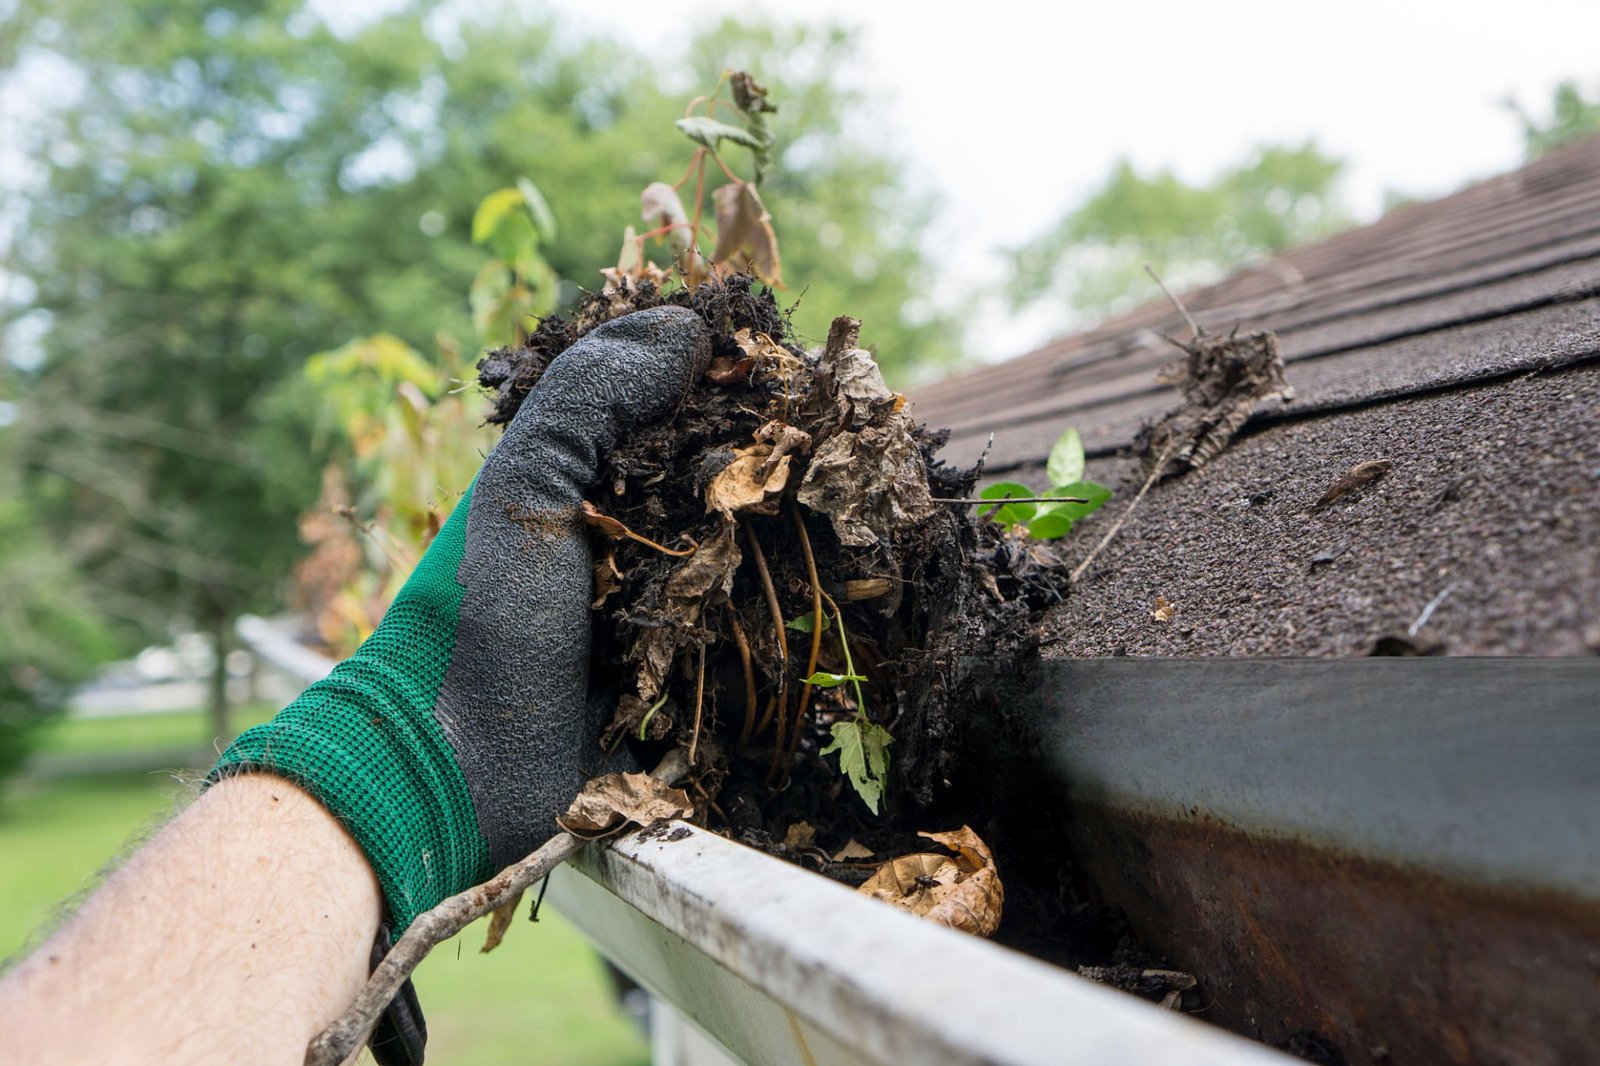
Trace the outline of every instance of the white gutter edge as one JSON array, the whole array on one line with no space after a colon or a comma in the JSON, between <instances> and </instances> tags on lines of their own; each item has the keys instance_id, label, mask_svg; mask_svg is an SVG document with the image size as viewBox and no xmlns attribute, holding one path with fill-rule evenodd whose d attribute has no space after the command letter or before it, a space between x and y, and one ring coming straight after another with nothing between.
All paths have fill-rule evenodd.
<instances>
[{"instance_id":1,"label":"white gutter edge","mask_svg":"<svg viewBox=\"0 0 1600 1066\"><path fill-rule=\"evenodd\" d=\"M768 1066L879 1063L1103 1064L1109 1062L1180 1062L1194 1066L1271 1066L1291 1061L1278 1052L988 942L903 913L821 877L708 832L675 822L670 831L639 832L586 848L552 877L549 895L563 915L612 961L695 1023L738 1060Z\"/></svg>"}]
</instances>

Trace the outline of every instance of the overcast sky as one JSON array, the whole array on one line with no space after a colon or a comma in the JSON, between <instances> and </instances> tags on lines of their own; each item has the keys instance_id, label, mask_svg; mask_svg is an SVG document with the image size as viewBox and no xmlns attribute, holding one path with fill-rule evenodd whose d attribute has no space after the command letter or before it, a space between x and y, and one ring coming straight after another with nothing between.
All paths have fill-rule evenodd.
<instances>
[{"instance_id":1,"label":"overcast sky","mask_svg":"<svg viewBox=\"0 0 1600 1066\"><path fill-rule=\"evenodd\" d=\"M1333 4L1230 0L1073 3L915 3L898 0L808 0L804 3L692 0L640 12L581 0L553 2L575 27L614 34L661 54L689 24L716 15L761 12L782 18L834 18L859 28L870 77L885 91L895 148L915 160L918 176L943 200L945 224L935 231L954 291L993 287L1003 276L997 249L1035 236L1092 187L1120 154L1145 167L1171 166L1187 179L1204 180L1263 140L1317 138L1323 148L1350 161L1345 191L1359 218L1375 218L1386 190L1431 197L1516 166L1522 152L1517 124L1500 103L1512 94L1542 114L1557 80L1578 77L1590 92L1600 88L1600 0L1526 0L1516 3L1343 0ZM992 359L1021 353L1059 329L1063 317L1049 308L1019 321L990 305L971 341L972 355ZM1015 180L999 186L992 149Z\"/></svg>"}]
</instances>

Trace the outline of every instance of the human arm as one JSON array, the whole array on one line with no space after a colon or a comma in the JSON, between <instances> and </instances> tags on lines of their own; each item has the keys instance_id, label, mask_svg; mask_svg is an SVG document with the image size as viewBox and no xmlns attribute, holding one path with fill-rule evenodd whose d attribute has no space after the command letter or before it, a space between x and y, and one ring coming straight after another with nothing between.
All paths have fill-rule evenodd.
<instances>
[{"instance_id":1,"label":"human arm","mask_svg":"<svg viewBox=\"0 0 1600 1066\"><path fill-rule=\"evenodd\" d=\"M340 1012L365 982L382 907L377 881L355 841L323 806L296 785L270 774L232 776L211 788L128 859L63 927L0 983L0 1061L20 1063L299 1062L309 1039Z\"/></svg>"},{"instance_id":2,"label":"human arm","mask_svg":"<svg viewBox=\"0 0 1600 1066\"><path fill-rule=\"evenodd\" d=\"M593 330L551 364L374 633L359 650L267 724L250 730L230 747L212 774L213 789L170 829L192 818L204 824L205 840L231 840L237 857L259 852L246 818L211 827L225 809L211 795L236 795L236 782L252 779L291 781L316 799L365 858L394 936L420 913L531 851L555 831L554 819L601 760L596 738L609 711L591 698L588 658L591 558L579 505L598 474L601 459L616 438L670 414L710 359L704 323L688 311L663 307L615 319ZM142 855L122 872L121 898L161 902L173 887ZM238 932L228 896L218 890L187 918L205 936ZM124 982L140 980L133 956L118 956L119 944L99 937L93 946L113 956L103 976L123 970ZM375 921L357 957L365 972ZM166 992L180 1003L192 986L179 983ZM26 1000L12 996L11 1009L28 1009ZM246 1047L244 1058L274 1062ZM238 944L215 958L236 958ZM95 994L118 995L115 983ZM324 1021L346 1006L344 995ZM281 871L266 870L275 888Z\"/></svg>"}]
</instances>

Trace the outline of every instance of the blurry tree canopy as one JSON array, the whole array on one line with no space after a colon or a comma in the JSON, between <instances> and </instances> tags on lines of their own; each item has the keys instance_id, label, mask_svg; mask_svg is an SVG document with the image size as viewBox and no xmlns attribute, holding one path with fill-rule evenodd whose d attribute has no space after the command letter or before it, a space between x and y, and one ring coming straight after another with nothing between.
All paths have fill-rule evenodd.
<instances>
[{"instance_id":1,"label":"blurry tree canopy","mask_svg":"<svg viewBox=\"0 0 1600 1066\"><path fill-rule=\"evenodd\" d=\"M1600 92L1590 99L1575 80L1566 80L1559 83L1553 91L1550 112L1547 119L1541 119L1531 114L1515 99L1507 100L1506 105L1514 114L1522 126L1525 157L1531 160L1553 149L1600 131Z\"/></svg>"},{"instance_id":2,"label":"blurry tree canopy","mask_svg":"<svg viewBox=\"0 0 1600 1066\"><path fill-rule=\"evenodd\" d=\"M1007 292L1015 308L1048 299L1060 301L1079 321L1129 309L1151 298L1152 285L1143 268L1147 262L1175 289L1216 280L1236 266L1340 229L1349 222L1336 194L1343 161L1327 156L1310 141L1297 146L1262 145L1247 159L1204 184L1189 184L1167 169L1143 175L1127 159L1115 163L1101 185L1040 237L1011 251L1015 281Z\"/></svg>"},{"instance_id":3,"label":"blurry tree canopy","mask_svg":"<svg viewBox=\"0 0 1600 1066\"><path fill-rule=\"evenodd\" d=\"M14 154L33 162L0 223L0 324L8 341L0 386L15 404L0 432L7 460L23 471L28 524L52 562L93 581L95 608L140 640L179 615L222 635L237 612L278 604L299 545L294 516L317 499L323 462L352 445L335 430L315 431L319 400L301 368L309 355L382 330L421 353L474 337L467 294L485 253L471 244L472 213L482 197L527 175L545 192L558 227L541 249L568 303L615 259L624 226L639 219L639 191L652 180L676 180L687 144L673 125L686 96L713 84L724 65L746 65L773 89L781 154L764 192L783 241L785 274L801 334L820 340L834 313L858 315L891 376L952 356L958 335L950 309L918 311L915 298L931 268L917 243L923 215L900 194L903 168L859 128L870 103L839 83L852 58L842 31L721 24L698 38L687 56L643 56L602 41L569 39L541 20L503 8L482 16L418 5L339 36L296 0L124 0L16 0L0 40L12 84L43 101L15 131ZM19 665L9 634L0 630L0 669ZM438 486L448 500L464 486Z\"/></svg>"}]
</instances>

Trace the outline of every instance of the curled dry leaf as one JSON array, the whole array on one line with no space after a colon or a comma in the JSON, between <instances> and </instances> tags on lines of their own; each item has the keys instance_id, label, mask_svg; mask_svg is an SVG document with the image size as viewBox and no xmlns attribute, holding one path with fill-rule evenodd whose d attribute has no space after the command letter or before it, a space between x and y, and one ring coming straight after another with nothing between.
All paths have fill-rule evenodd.
<instances>
[{"instance_id":1,"label":"curled dry leaf","mask_svg":"<svg viewBox=\"0 0 1600 1066\"><path fill-rule=\"evenodd\" d=\"M593 565L593 599L590 608L597 609L602 607L607 599L621 587L621 572L617 567L614 553L609 553L596 558Z\"/></svg>"},{"instance_id":2,"label":"curled dry leaf","mask_svg":"<svg viewBox=\"0 0 1600 1066\"><path fill-rule=\"evenodd\" d=\"M756 444L733 451L735 458L708 483L705 493L707 512L719 511L730 518L739 511L770 515L777 512L780 494L787 485L791 462L789 455L776 455L772 444Z\"/></svg>"},{"instance_id":3,"label":"curled dry leaf","mask_svg":"<svg viewBox=\"0 0 1600 1066\"><path fill-rule=\"evenodd\" d=\"M858 891L952 928L982 936L992 935L998 928L1003 908L1004 890L988 846L967 826L955 831L939 833L918 833L956 852L955 857L921 852L884 863Z\"/></svg>"},{"instance_id":4,"label":"curled dry leaf","mask_svg":"<svg viewBox=\"0 0 1600 1066\"><path fill-rule=\"evenodd\" d=\"M1158 596L1155 602L1154 608L1151 612L1151 616L1155 621L1163 623L1170 622L1176 611L1176 607L1162 596Z\"/></svg>"},{"instance_id":5,"label":"curled dry leaf","mask_svg":"<svg viewBox=\"0 0 1600 1066\"><path fill-rule=\"evenodd\" d=\"M754 186L745 182L731 182L718 188L713 195L718 233L716 245L711 257L714 264L731 266L737 269L747 268L768 284L781 286L781 268L776 236L771 224L771 219Z\"/></svg>"},{"instance_id":6,"label":"curled dry leaf","mask_svg":"<svg viewBox=\"0 0 1600 1066\"><path fill-rule=\"evenodd\" d=\"M493 911L484 944L479 953L488 954L500 945L514 918L517 909L523 897L523 892L517 892L515 897Z\"/></svg>"},{"instance_id":7,"label":"curled dry leaf","mask_svg":"<svg viewBox=\"0 0 1600 1066\"><path fill-rule=\"evenodd\" d=\"M573 835L591 839L607 836L629 824L648 825L658 820L684 817L691 813L692 805L686 792L669 786L647 774L612 773L588 780L564 816L557 818L558 826Z\"/></svg>"},{"instance_id":8,"label":"curled dry leaf","mask_svg":"<svg viewBox=\"0 0 1600 1066\"><path fill-rule=\"evenodd\" d=\"M1392 469L1393 463L1385 458L1359 462L1354 465L1333 484L1312 506L1311 511L1318 511L1365 486L1381 478Z\"/></svg>"},{"instance_id":9,"label":"curled dry leaf","mask_svg":"<svg viewBox=\"0 0 1600 1066\"><path fill-rule=\"evenodd\" d=\"M639 696L652 701L659 692L677 649L690 640L689 631L699 620L706 603L716 597L725 597L731 592L734 574L742 559L734 534L735 525L724 522L717 534L701 543L694 554L677 566L665 583L666 601L662 612L672 623L643 629L627 656L638 665L637 684Z\"/></svg>"}]
</instances>

